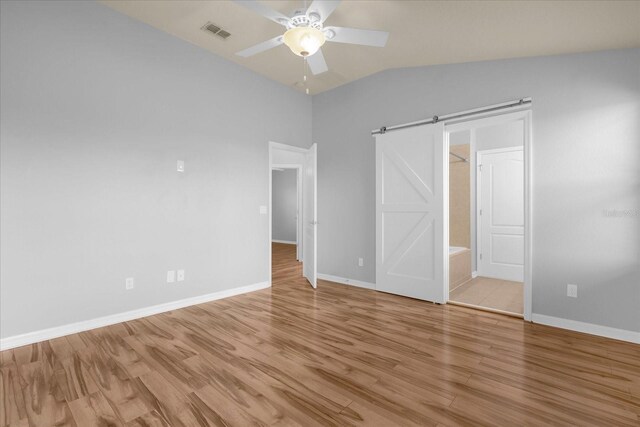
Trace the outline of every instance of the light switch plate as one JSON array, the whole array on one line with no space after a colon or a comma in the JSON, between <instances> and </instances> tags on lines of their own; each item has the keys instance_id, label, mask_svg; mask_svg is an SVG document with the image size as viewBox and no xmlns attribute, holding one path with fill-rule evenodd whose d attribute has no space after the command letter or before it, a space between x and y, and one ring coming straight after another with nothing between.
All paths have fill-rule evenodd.
<instances>
[{"instance_id":1,"label":"light switch plate","mask_svg":"<svg viewBox=\"0 0 640 427\"><path fill-rule=\"evenodd\" d=\"M259 208L259 210L260 214L264 214L263 215L267 214L268 210L267 211L267 206L263 205L262 204Z\"/></svg>"},{"instance_id":2,"label":"light switch plate","mask_svg":"<svg viewBox=\"0 0 640 427\"><path fill-rule=\"evenodd\" d=\"M184 172L185 170L185 162L182 160L178 160L177 163L177 171L180 172Z\"/></svg>"},{"instance_id":3,"label":"light switch plate","mask_svg":"<svg viewBox=\"0 0 640 427\"><path fill-rule=\"evenodd\" d=\"M175 282L175 271L173 270L167 272L167 283L171 283Z\"/></svg>"},{"instance_id":4,"label":"light switch plate","mask_svg":"<svg viewBox=\"0 0 640 427\"><path fill-rule=\"evenodd\" d=\"M177 270L177 281L180 282L185 280L185 270Z\"/></svg>"}]
</instances>

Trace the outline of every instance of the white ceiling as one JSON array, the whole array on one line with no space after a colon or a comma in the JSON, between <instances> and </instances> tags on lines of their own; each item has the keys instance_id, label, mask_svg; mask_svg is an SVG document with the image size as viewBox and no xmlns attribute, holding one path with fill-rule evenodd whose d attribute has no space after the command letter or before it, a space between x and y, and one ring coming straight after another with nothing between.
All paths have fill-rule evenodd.
<instances>
[{"instance_id":1,"label":"white ceiling","mask_svg":"<svg viewBox=\"0 0 640 427\"><path fill-rule=\"evenodd\" d=\"M338 26L389 31L390 35L387 47L379 48L327 42L322 49L329 68L329 72L316 76L310 76L308 84L312 95L386 69L405 67L592 51L610 49L640 47L640 1L466 1L344 0L324 24ZM283 33L283 27L231 1L139 1L107 0L102 2L113 9L151 25L284 84L302 90L303 62L284 45L248 58L236 56L236 52ZM262 3L288 15L304 1L264 1ZM225 41L200 29L209 20L233 35Z\"/></svg>"}]
</instances>

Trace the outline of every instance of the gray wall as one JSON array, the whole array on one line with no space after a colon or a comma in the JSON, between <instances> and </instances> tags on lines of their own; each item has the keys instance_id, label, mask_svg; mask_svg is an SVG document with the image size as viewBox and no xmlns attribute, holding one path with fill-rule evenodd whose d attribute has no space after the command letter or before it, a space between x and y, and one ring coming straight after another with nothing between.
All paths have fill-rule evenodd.
<instances>
[{"instance_id":1,"label":"gray wall","mask_svg":"<svg viewBox=\"0 0 640 427\"><path fill-rule=\"evenodd\" d=\"M178 39L93 2L2 2L1 7L1 117L1 142L0 337L5 337L269 280L268 249L268 215L259 215L259 205L268 205L268 140L309 147L311 131L311 99ZM166 270L186 269L186 282L166 284ZM125 291L125 277L135 276L135 290ZM176 173L176 160L186 160L186 173Z\"/></svg>"},{"instance_id":2,"label":"gray wall","mask_svg":"<svg viewBox=\"0 0 640 427\"><path fill-rule=\"evenodd\" d=\"M534 97L534 231L533 312L632 330L640 330L640 167L640 53L638 49L563 56L485 62L387 71L313 97L313 117L309 98L164 33L92 2L0 2L0 160L0 338L268 280L268 215L259 215L258 205L268 205L268 140L306 147L311 144L311 118L319 153L319 272L371 282L375 281L375 169L372 129L527 96ZM188 280L179 284L165 284L166 270L184 268ZM603 209L636 210L636 216L605 216ZM579 284L579 299L566 298L566 282ZM136 288L126 292L123 279L135 276ZM178 158L187 161L184 175L174 171ZM365 267L357 267L357 257L364 257Z\"/></svg>"},{"instance_id":3,"label":"gray wall","mask_svg":"<svg viewBox=\"0 0 640 427\"><path fill-rule=\"evenodd\" d=\"M296 242L297 232L297 169L285 169L281 171L275 169L272 173L272 239L292 242Z\"/></svg>"},{"instance_id":4,"label":"gray wall","mask_svg":"<svg viewBox=\"0 0 640 427\"><path fill-rule=\"evenodd\" d=\"M529 96L533 97L533 312L640 332L640 219L637 214L640 203L640 49L626 50L392 70L374 75L313 97L313 140L318 143L319 272L370 282L375 282L375 152L370 130L385 125L398 124ZM623 217L606 217L603 209L635 209L636 214ZM566 298L566 283L579 284L579 299ZM357 257L365 257L365 267L357 267Z\"/></svg>"}]
</instances>

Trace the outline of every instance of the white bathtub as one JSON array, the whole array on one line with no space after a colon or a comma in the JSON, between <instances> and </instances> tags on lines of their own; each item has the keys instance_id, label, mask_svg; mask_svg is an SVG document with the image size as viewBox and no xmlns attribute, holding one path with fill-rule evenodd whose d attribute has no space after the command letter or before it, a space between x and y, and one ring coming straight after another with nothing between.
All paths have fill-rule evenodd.
<instances>
[{"instance_id":1,"label":"white bathtub","mask_svg":"<svg viewBox=\"0 0 640 427\"><path fill-rule=\"evenodd\" d=\"M453 255L457 253L463 252L464 251L468 248L451 246L449 249L449 255Z\"/></svg>"},{"instance_id":2,"label":"white bathtub","mask_svg":"<svg viewBox=\"0 0 640 427\"><path fill-rule=\"evenodd\" d=\"M449 274L450 290L471 279L471 252L468 248L451 246L449 249Z\"/></svg>"}]
</instances>

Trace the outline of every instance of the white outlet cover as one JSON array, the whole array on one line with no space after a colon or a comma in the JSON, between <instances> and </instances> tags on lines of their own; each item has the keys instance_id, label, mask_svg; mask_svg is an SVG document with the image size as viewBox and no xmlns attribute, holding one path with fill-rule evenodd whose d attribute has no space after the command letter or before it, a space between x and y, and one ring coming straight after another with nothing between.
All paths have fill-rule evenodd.
<instances>
[{"instance_id":1,"label":"white outlet cover","mask_svg":"<svg viewBox=\"0 0 640 427\"><path fill-rule=\"evenodd\" d=\"M126 290L130 290L134 288L134 278L126 278L125 282L125 286Z\"/></svg>"},{"instance_id":2,"label":"white outlet cover","mask_svg":"<svg viewBox=\"0 0 640 427\"><path fill-rule=\"evenodd\" d=\"M186 280L185 279L185 270L177 270L177 280L178 282Z\"/></svg>"},{"instance_id":3,"label":"white outlet cover","mask_svg":"<svg viewBox=\"0 0 640 427\"><path fill-rule=\"evenodd\" d=\"M577 298L578 296L578 288L576 284L567 284L567 296L570 297Z\"/></svg>"},{"instance_id":4,"label":"white outlet cover","mask_svg":"<svg viewBox=\"0 0 640 427\"><path fill-rule=\"evenodd\" d=\"M363 262L363 258L358 258L358 265L361 267L363 267L364 263Z\"/></svg>"},{"instance_id":5,"label":"white outlet cover","mask_svg":"<svg viewBox=\"0 0 640 427\"><path fill-rule=\"evenodd\" d=\"M268 211L267 210L267 206L263 205L262 204L259 208L259 213L263 215L266 215Z\"/></svg>"},{"instance_id":6,"label":"white outlet cover","mask_svg":"<svg viewBox=\"0 0 640 427\"><path fill-rule=\"evenodd\" d=\"M185 170L185 162L182 160L178 160L177 163L177 171L180 172L184 172Z\"/></svg>"},{"instance_id":7,"label":"white outlet cover","mask_svg":"<svg viewBox=\"0 0 640 427\"><path fill-rule=\"evenodd\" d=\"M167 272L167 283L171 283L175 282L175 279L176 275L174 270L171 270Z\"/></svg>"}]
</instances>

